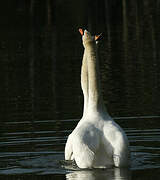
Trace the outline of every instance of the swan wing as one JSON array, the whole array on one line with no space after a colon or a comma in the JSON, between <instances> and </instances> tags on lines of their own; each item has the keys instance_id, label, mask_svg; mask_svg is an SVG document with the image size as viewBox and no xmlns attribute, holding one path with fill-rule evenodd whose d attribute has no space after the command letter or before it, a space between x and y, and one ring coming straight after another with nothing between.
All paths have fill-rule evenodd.
<instances>
[{"instance_id":1,"label":"swan wing","mask_svg":"<svg viewBox=\"0 0 160 180\"><path fill-rule=\"evenodd\" d=\"M78 167L83 168L92 168L94 163L95 155L96 151L97 152L99 145L99 133L95 127L86 123L86 124L79 127L73 137L73 150L74 158L78 166Z\"/></svg>"},{"instance_id":2,"label":"swan wing","mask_svg":"<svg viewBox=\"0 0 160 180\"><path fill-rule=\"evenodd\" d=\"M125 133L119 125L114 122L109 122L111 123L107 123L104 127L104 136L107 142L110 143L111 147L112 147L111 149L113 152L113 157L114 165L117 167L121 167L128 166L129 162L129 145L128 140ZM112 154L111 152L110 154Z\"/></svg>"},{"instance_id":3,"label":"swan wing","mask_svg":"<svg viewBox=\"0 0 160 180\"><path fill-rule=\"evenodd\" d=\"M65 148L65 160L73 160L73 150L72 141L72 137L73 136L69 135L67 141Z\"/></svg>"}]
</instances>

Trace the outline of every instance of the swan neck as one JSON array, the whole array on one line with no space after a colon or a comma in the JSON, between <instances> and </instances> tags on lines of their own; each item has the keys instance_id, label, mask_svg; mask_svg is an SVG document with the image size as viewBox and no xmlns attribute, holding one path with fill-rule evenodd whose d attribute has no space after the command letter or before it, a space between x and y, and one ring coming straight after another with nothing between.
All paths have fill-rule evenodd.
<instances>
[{"instance_id":1,"label":"swan neck","mask_svg":"<svg viewBox=\"0 0 160 180\"><path fill-rule=\"evenodd\" d=\"M89 81L88 79L89 85L88 91L89 95L88 106L90 109L98 110L97 111L104 109L104 105L101 91L100 82L100 77L98 56L96 44L94 43L88 43L85 49L87 57L88 67L88 75Z\"/></svg>"}]
</instances>

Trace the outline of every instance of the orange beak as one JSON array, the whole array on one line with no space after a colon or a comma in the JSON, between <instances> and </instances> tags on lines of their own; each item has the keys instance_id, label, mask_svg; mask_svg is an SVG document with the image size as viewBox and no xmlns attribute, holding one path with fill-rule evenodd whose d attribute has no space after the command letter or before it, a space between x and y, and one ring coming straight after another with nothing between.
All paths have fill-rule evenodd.
<instances>
[{"instance_id":1,"label":"orange beak","mask_svg":"<svg viewBox=\"0 0 160 180\"><path fill-rule=\"evenodd\" d=\"M95 35L95 41L99 40L102 35L102 33L98 35Z\"/></svg>"},{"instance_id":2,"label":"orange beak","mask_svg":"<svg viewBox=\"0 0 160 180\"><path fill-rule=\"evenodd\" d=\"M83 34L83 29L79 28L79 31L82 36L83 36L84 32Z\"/></svg>"}]
</instances>

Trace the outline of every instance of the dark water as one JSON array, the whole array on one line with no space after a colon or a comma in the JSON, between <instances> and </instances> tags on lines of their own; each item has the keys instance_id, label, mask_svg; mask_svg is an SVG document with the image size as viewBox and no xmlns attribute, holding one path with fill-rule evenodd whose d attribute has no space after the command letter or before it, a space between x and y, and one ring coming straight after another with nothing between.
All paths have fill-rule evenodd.
<instances>
[{"instance_id":1,"label":"dark water","mask_svg":"<svg viewBox=\"0 0 160 180\"><path fill-rule=\"evenodd\" d=\"M153 177L158 178L160 170L160 128L158 127L156 122L160 120L160 117L121 117L114 120L119 123L124 129L129 139L131 152L131 169L117 169L119 168L102 170L79 170L64 162L64 147L67 136L75 126L78 120L61 120L61 124L58 120L53 120L35 121L33 125L30 121L12 122L6 122L3 127L4 127L2 135L0 138L0 147L1 151L0 156L0 175L15 175L14 178L18 177L24 179L25 179L25 175L33 175L30 177L34 179L37 177L41 178L46 177L56 179L65 179L64 177L71 179L126 179L124 180L133 179L153 179ZM130 125L130 120L134 121L134 124ZM4 176L6 179L8 176Z\"/></svg>"},{"instance_id":2,"label":"dark water","mask_svg":"<svg viewBox=\"0 0 160 180\"><path fill-rule=\"evenodd\" d=\"M84 0L79 1L69 0L45 0L15 0L11 1L7 0L0 3L0 176L4 179L51 179L143 179L159 179L160 167L160 75L160 27L159 23L160 15L160 1L141 0L143 1L133 0L128 1L122 0L111 1L109 0L96 1ZM131 168L129 169L86 170L78 170L68 164L64 164L64 147L68 135L75 127L82 114L83 104L83 98L80 83L80 71L83 49L81 42L81 38L78 32L78 27L85 27L94 34L102 32L103 36L99 49L101 78L104 98L109 112L116 122L122 126L127 134L130 142L131 156Z\"/></svg>"}]
</instances>

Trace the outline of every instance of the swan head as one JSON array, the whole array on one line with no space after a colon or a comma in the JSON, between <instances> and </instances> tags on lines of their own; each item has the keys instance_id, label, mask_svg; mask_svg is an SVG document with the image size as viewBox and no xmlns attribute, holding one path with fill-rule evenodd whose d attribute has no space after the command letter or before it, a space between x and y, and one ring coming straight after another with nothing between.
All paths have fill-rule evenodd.
<instances>
[{"instance_id":1,"label":"swan head","mask_svg":"<svg viewBox=\"0 0 160 180\"><path fill-rule=\"evenodd\" d=\"M101 36L101 34L99 35L92 36L91 33L86 30L83 31L82 29L79 29L80 34L82 35L82 39L84 47L88 44L97 44Z\"/></svg>"},{"instance_id":2,"label":"swan head","mask_svg":"<svg viewBox=\"0 0 160 180\"><path fill-rule=\"evenodd\" d=\"M94 36L90 35L92 34L86 30L84 30L84 35L83 33L82 39L84 47L88 44L92 44L93 43L94 45L95 41Z\"/></svg>"}]
</instances>

